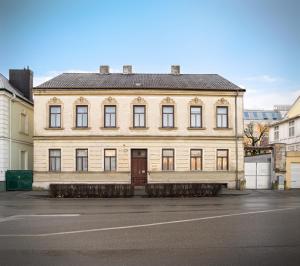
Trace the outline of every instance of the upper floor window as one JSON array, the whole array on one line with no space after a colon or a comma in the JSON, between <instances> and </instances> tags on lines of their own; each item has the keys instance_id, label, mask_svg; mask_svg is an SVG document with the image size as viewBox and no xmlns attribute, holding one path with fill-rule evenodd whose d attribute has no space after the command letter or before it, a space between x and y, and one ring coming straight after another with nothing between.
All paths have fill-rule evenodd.
<instances>
[{"instance_id":1,"label":"upper floor window","mask_svg":"<svg viewBox=\"0 0 300 266\"><path fill-rule=\"evenodd\" d=\"M27 114L22 112L20 118L20 132L26 134L28 134L29 130L29 124L28 126L29 121L28 120L28 116Z\"/></svg>"},{"instance_id":2,"label":"upper floor window","mask_svg":"<svg viewBox=\"0 0 300 266\"><path fill-rule=\"evenodd\" d=\"M274 140L279 140L279 126L275 126L274 129Z\"/></svg>"},{"instance_id":3,"label":"upper floor window","mask_svg":"<svg viewBox=\"0 0 300 266\"><path fill-rule=\"evenodd\" d=\"M165 128L173 128L174 126L174 106L168 106L164 105L166 106L162 106L162 127Z\"/></svg>"},{"instance_id":4,"label":"upper floor window","mask_svg":"<svg viewBox=\"0 0 300 266\"><path fill-rule=\"evenodd\" d=\"M49 128L60 128L61 126L61 106L49 106Z\"/></svg>"},{"instance_id":5,"label":"upper floor window","mask_svg":"<svg viewBox=\"0 0 300 266\"><path fill-rule=\"evenodd\" d=\"M77 105L76 108L76 127L79 128L84 128L88 127L88 106L86 105Z\"/></svg>"},{"instance_id":6,"label":"upper floor window","mask_svg":"<svg viewBox=\"0 0 300 266\"><path fill-rule=\"evenodd\" d=\"M106 105L105 107L104 105L104 127L111 128L109 127L113 128L116 127L116 107L115 105L111 105L111 106Z\"/></svg>"},{"instance_id":7,"label":"upper floor window","mask_svg":"<svg viewBox=\"0 0 300 266\"><path fill-rule=\"evenodd\" d=\"M145 119L145 105L134 105L133 108L133 127L137 128L141 127L145 127L146 126Z\"/></svg>"},{"instance_id":8,"label":"upper floor window","mask_svg":"<svg viewBox=\"0 0 300 266\"><path fill-rule=\"evenodd\" d=\"M217 151L217 170L228 170L228 149L220 149L218 150Z\"/></svg>"},{"instance_id":9,"label":"upper floor window","mask_svg":"<svg viewBox=\"0 0 300 266\"><path fill-rule=\"evenodd\" d=\"M107 171L116 171L116 149L105 149L104 152L104 170Z\"/></svg>"},{"instance_id":10,"label":"upper floor window","mask_svg":"<svg viewBox=\"0 0 300 266\"><path fill-rule=\"evenodd\" d=\"M289 137L293 137L295 134L295 122L294 121L290 121L289 124Z\"/></svg>"},{"instance_id":11,"label":"upper floor window","mask_svg":"<svg viewBox=\"0 0 300 266\"><path fill-rule=\"evenodd\" d=\"M200 149L192 149L190 152L190 169L193 171L202 170L202 150Z\"/></svg>"},{"instance_id":12,"label":"upper floor window","mask_svg":"<svg viewBox=\"0 0 300 266\"><path fill-rule=\"evenodd\" d=\"M221 106L217 107L217 128L228 128L228 107L224 106L226 107L219 107Z\"/></svg>"},{"instance_id":13,"label":"upper floor window","mask_svg":"<svg viewBox=\"0 0 300 266\"><path fill-rule=\"evenodd\" d=\"M200 106L191 106L190 109L190 127L193 128L201 128L202 126L202 107Z\"/></svg>"},{"instance_id":14,"label":"upper floor window","mask_svg":"<svg viewBox=\"0 0 300 266\"><path fill-rule=\"evenodd\" d=\"M170 171L174 170L174 149L163 149L162 152L162 170L165 171Z\"/></svg>"},{"instance_id":15,"label":"upper floor window","mask_svg":"<svg viewBox=\"0 0 300 266\"><path fill-rule=\"evenodd\" d=\"M61 171L61 150L59 149L50 149L49 152L49 171Z\"/></svg>"},{"instance_id":16,"label":"upper floor window","mask_svg":"<svg viewBox=\"0 0 300 266\"><path fill-rule=\"evenodd\" d=\"M76 171L88 171L88 150L86 149L76 149Z\"/></svg>"}]
</instances>

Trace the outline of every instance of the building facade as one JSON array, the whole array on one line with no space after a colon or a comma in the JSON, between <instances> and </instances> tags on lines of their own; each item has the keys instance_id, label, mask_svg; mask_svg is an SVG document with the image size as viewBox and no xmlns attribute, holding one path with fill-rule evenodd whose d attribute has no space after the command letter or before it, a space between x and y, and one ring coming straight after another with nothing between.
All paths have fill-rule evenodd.
<instances>
[{"instance_id":1,"label":"building facade","mask_svg":"<svg viewBox=\"0 0 300 266\"><path fill-rule=\"evenodd\" d=\"M285 176L287 188L300 188L300 97L298 97L285 116L282 120L272 124L270 128L270 143L273 144L282 143L280 144L285 144L285 159L286 157L285 169L286 171Z\"/></svg>"},{"instance_id":2,"label":"building facade","mask_svg":"<svg viewBox=\"0 0 300 266\"><path fill-rule=\"evenodd\" d=\"M0 76L0 191L5 191L5 172L8 170L33 170L33 103L31 94L32 86L32 72L28 69L23 70L10 70L10 76L8 81L1 73Z\"/></svg>"},{"instance_id":3,"label":"building facade","mask_svg":"<svg viewBox=\"0 0 300 266\"><path fill-rule=\"evenodd\" d=\"M47 189L51 183L83 183L126 184L143 185L147 183L203 183L216 182L225 184L230 188L235 188L244 174L243 139L243 96L244 90L217 75L192 75L180 74L179 66L173 66L170 74L133 74L131 66L124 66L123 73L109 73L109 66L100 66L100 73L70 73L63 74L39 86L34 89L35 106L34 133L34 187Z\"/></svg>"}]
</instances>

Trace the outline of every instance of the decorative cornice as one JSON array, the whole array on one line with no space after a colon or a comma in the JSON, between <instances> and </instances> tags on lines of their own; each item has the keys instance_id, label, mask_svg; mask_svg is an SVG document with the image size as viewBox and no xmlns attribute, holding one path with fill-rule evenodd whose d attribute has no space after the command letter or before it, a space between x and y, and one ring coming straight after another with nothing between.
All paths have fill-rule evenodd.
<instances>
[{"instance_id":1,"label":"decorative cornice","mask_svg":"<svg viewBox=\"0 0 300 266\"><path fill-rule=\"evenodd\" d=\"M138 98L133 99L132 104L139 104L146 105L146 100L140 96L136 97Z\"/></svg>"},{"instance_id":2,"label":"decorative cornice","mask_svg":"<svg viewBox=\"0 0 300 266\"><path fill-rule=\"evenodd\" d=\"M221 98L215 103L218 105L229 105L229 103L225 98Z\"/></svg>"},{"instance_id":3,"label":"decorative cornice","mask_svg":"<svg viewBox=\"0 0 300 266\"><path fill-rule=\"evenodd\" d=\"M190 106L191 105L203 105L203 104L202 100L197 97L194 98L189 101Z\"/></svg>"},{"instance_id":4,"label":"decorative cornice","mask_svg":"<svg viewBox=\"0 0 300 266\"><path fill-rule=\"evenodd\" d=\"M175 102L172 98L168 96L169 97L164 98L161 102L161 104L175 104Z\"/></svg>"},{"instance_id":5,"label":"decorative cornice","mask_svg":"<svg viewBox=\"0 0 300 266\"><path fill-rule=\"evenodd\" d=\"M117 103L116 99L110 96L108 97L103 101L103 105L116 105Z\"/></svg>"},{"instance_id":6,"label":"decorative cornice","mask_svg":"<svg viewBox=\"0 0 300 266\"><path fill-rule=\"evenodd\" d=\"M48 104L54 104L61 105L63 103L59 98L55 97L51 98L48 102Z\"/></svg>"},{"instance_id":7,"label":"decorative cornice","mask_svg":"<svg viewBox=\"0 0 300 266\"><path fill-rule=\"evenodd\" d=\"M75 102L76 106L77 104L80 105L88 105L89 104L88 100L84 97L82 97L82 96L78 98Z\"/></svg>"}]
</instances>

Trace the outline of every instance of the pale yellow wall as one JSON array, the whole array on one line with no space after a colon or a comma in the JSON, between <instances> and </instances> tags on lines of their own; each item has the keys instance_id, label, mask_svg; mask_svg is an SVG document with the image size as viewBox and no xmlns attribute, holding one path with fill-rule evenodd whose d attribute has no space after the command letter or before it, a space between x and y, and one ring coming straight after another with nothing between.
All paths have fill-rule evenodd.
<instances>
[{"instance_id":1,"label":"pale yellow wall","mask_svg":"<svg viewBox=\"0 0 300 266\"><path fill-rule=\"evenodd\" d=\"M286 159L286 185L288 189L291 187L291 163L300 163L300 152L298 151L294 152L287 152Z\"/></svg>"},{"instance_id":2,"label":"pale yellow wall","mask_svg":"<svg viewBox=\"0 0 300 266\"><path fill-rule=\"evenodd\" d=\"M288 118L291 118L295 116L300 115L300 98L299 96L288 112L287 115Z\"/></svg>"}]
</instances>

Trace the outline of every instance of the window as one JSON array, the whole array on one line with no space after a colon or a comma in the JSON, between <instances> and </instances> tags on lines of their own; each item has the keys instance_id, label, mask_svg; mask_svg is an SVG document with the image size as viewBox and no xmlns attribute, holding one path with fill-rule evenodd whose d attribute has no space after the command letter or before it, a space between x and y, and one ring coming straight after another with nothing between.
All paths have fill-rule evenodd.
<instances>
[{"instance_id":1,"label":"window","mask_svg":"<svg viewBox=\"0 0 300 266\"><path fill-rule=\"evenodd\" d=\"M28 117L25 113L21 113L20 120L20 132L26 134L28 134L29 127L28 124Z\"/></svg>"},{"instance_id":2,"label":"window","mask_svg":"<svg viewBox=\"0 0 300 266\"><path fill-rule=\"evenodd\" d=\"M174 106L162 106L162 127L165 128L173 128L174 126Z\"/></svg>"},{"instance_id":3,"label":"window","mask_svg":"<svg viewBox=\"0 0 300 266\"><path fill-rule=\"evenodd\" d=\"M190 167L192 171L202 170L202 150L200 149L192 149L190 152Z\"/></svg>"},{"instance_id":4,"label":"window","mask_svg":"<svg viewBox=\"0 0 300 266\"><path fill-rule=\"evenodd\" d=\"M202 126L202 107L200 106L192 106L190 109L190 127L193 128L201 128Z\"/></svg>"},{"instance_id":5,"label":"window","mask_svg":"<svg viewBox=\"0 0 300 266\"><path fill-rule=\"evenodd\" d=\"M78 106L80 105L76 106L76 127L79 128L84 128L88 127L88 106L84 105Z\"/></svg>"},{"instance_id":6,"label":"window","mask_svg":"<svg viewBox=\"0 0 300 266\"><path fill-rule=\"evenodd\" d=\"M217 107L217 128L228 128L228 107Z\"/></svg>"},{"instance_id":7,"label":"window","mask_svg":"<svg viewBox=\"0 0 300 266\"><path fill-rule=\"evenodd\" d=\"M137 105L133 106L133 127L137 128L141 127L145 127L145 106L143 105Z\"/></svg>"},{"instance_id":8,"label":"window","mask_svg":"<svg viewBox=\"0 0 300 266\"><path fill-rule=\"evenodd\" d=\"M20 169L23 170L27 170L28 168L28 155L27 151L21 151L20 154Z\"/></svg>"},{"instance_id":9,"label":"window","mask_svg":"<svg viewBox=\"0 0 300 266\"><path fill-rule=\"evenodd\" d=\"M295 134L295 125L294 127L295 123L294 121L290 121L289 124L289 137L293 137Z\"/></svg>"},{"instance_id":10,"label":"window","mask_svg":"<svg viewBox=\"0 0 300 266\"><path fill-rule=\"evenodd\" d=\"M275 126L274 129L274 140L279 140L279 126Z\"/></svg>"},{"instance_id":11,"label":"window","mask_svg":"<svg viewBox=\"0 0 300 266\"><path fill-rule=\"evenodd\" d=\"M221 149L223 150L217 150L217 170L228 170L228 150L224 149L225 150Z\"/></svg>"},{"instance_id":12,"label":"window","mask_svg":"<svg viewBox=\"0 0 300 266\"><path fill-rule=\"evenodd\" d=\"M86 149L76 149L76 171L88 171L88 150Z\"/></svg>"},{"instance_id":13,"label":"window","mask_svg":"<svg viewBox=\"0 0 300 266\"><path fill-rule=\"evenodd\" d=\"M49 106L49 128L60 128L61 126L61 106Z\"/></svg>"},{"instance_id":14,"label":"window","mask_svg":"<svg viewBox=\"0 0 300 266\"><path fill-rule=\"evenodd\" d=\"M104 106L104 127L111 128L117 127L116 126L116 106Z\"/></svg>"},{"instance_id":15,"label":"window","mask_svg":"<svg viewBox=\"0 0 300 266\"><path fill-rule=\"evenodd\" d=\"M165 171L170 171L174 170L174 149L163 149L162 152L162 170Z\"/></svg>"},{"instance_id":16,"label":"window","mask_svg":"<svg viewBox=\"0 0 300 266\"><path fill-rule=\"evenodd\" d=\"M104 170L107 171L116 171L116 149L105 149L104 152Z\"/></svg>"},{"instance_id":17,"label":"window","mask_svg":"<svg viewBox=\"0 0 300 266\"><path fill-rule=\"evenodd\" d=\"M49 152L49 171L53 172L57 171L61 171L61 150L59 149L50 149Z\"/></svg>"}]
</instances>

